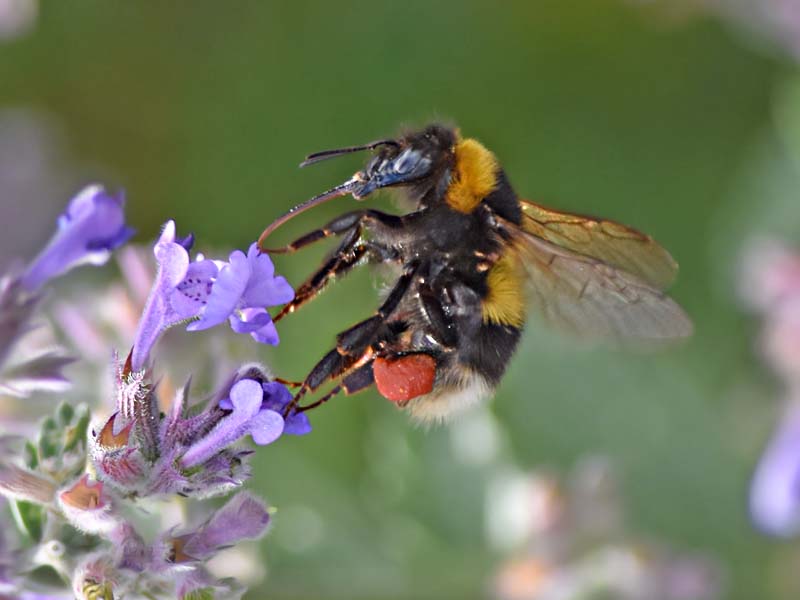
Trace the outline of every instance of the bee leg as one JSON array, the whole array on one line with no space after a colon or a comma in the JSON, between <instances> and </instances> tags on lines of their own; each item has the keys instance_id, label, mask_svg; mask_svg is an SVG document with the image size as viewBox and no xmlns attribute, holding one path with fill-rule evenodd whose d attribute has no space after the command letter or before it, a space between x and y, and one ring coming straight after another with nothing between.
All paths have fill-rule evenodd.
<instances>
[{"instance_id":1,"label":"bee leg","mask_svg":"<svg viewBox=\"0 0 800 600\"><path fill-rule=\"evenodd\" d=\"M337 337L337 352L346 355L360 355L366 348L372 344L380 328L391 314L396 310L411 284L420 266L419 263L414 263L398 280L394 287L384 302L373 316L359 323L340 333Z\"/></svg>"},{"instance_id":2,"label":"bee leg","mask_svg":"<svg viewBox=\"0 0 800 600\"><path fill-rule=\"evenodd\" d=\"M402 219L395 215L391 215L377 210L369 209L347 213L334 219L322 228L314 230L301 236L285 246L273 249L262 249L262 251L272 254L285 254L295 252L318 241L355 230L360 234L363 228L382 228L388 230L397 229L402 226Z\"/></svg>"},{"instance_id":3,"label":"bee leg","mask_svg":"<svg viewBox=\"0 0 800 600\"><path fill-rule=\"evenodd\" d=\"M414 263L399 279L385 301L372 317L360 322L337 336L337 347L327 353L313 368L283 413L287 414L296 407L299 401L307 392L315 390L328 380L335 378L351 369L360 367L360 363L371 359L372 355L371 346L385 321L397 307L410 286L419 268L419 263Z\"/></svg>"},{"instance_id":4,"label":"bee leg","mask_svg":"<svg viewBox=\"0 0 800 600\"><path fill-rule=\"evenodd\" d=\"M375 256L382 262L389 262L396 261L398 257L394 250L371 240L359 242L361 235L361 228L352 228L337 249L325 263L302 284L297 289L294 298L274 317L273 321L278 321L288 314L295 312L298 308L319 294L332 279L339 275L344 275L357 265L366 257Z\"/></svg>"},{"instance_id":5,"label":"bee leg","mask_svg":"<svg viewBox=\"0 0 800 600\"><path fill-rule=\"evenodd\" d=\"M302 284L297 288L294 298L288 303L283 308L272 320L277 322L285 316L292 313L304 304L320 293L330 280L338 275L345 274L362 260L370 249L370 245L366 243L357 244L360 233L356 230L352 230L333 255L314 273Z\"/></svg>"},{"instance_id":6,"label":"bee leg","mask_svg":"<svg viewBox=\"0 0 800 600\"><path fill-rule=\"evenodd\" d=\"M296 407L301 399L309 392L313 392L327 381L338 377L351 371L353 375L365 365L371 365L373 358L373 353L370 348L360 356L356 355L345 355L339 352L339 348L334 348L325 355L314 367L305 379L302 385L284 411L284 417L290 413L292 409ZM342 390L336 390L335 394ZM352 380L354 385L356 380Z\"/></svg>"},{"instance_id":7,"label":"bee leg","mask_svg":"<svg viewBox=\"0 0 800 600\"><path fill-rule=\"evenodd\" d=\"M433 331L437 341L445 348L449 349L456 348L458 341L458 331L453 320L447 313L441 299L443 294L435 292L433 287L427 283L419 286L418 291L423 311Z\"/></svg>"},{"instance_id":8,"label":"bee leg","mask_svg":"<svg viewBox=\"0 0 800 600\"><path fill-rule=\"evenodd\" d=\"M351 395L367 388L374 383L374 377L372 367L372 360L364 365L358 368L342 379L341 383L337 385L326 394L319 399L312 403L298 408L296 412L304 412L317 407L326 402L339 393L343 392L347 395Z\"/></svg>"}]
</instances>

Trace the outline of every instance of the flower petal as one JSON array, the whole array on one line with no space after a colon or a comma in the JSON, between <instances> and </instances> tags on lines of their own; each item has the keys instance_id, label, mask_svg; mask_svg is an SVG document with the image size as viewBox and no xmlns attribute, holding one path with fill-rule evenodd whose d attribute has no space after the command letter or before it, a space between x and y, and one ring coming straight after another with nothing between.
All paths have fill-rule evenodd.
<instances>
[{"instance_id":1,"label":"flower petal","mask_svg":"<svg viewBox=\"0 0 800 600\"><path fill-rule=\"evenodd\" d=\"M102 186L92 185L86 187L73 198L66 210L58 219L58 230L44 249L29 265L22 278L22 284L29 292L35 292L47 281L77 266L84 264L103 264L109 258L111 251L118 247L130 238L133 233L124 223L124 198L121 194L114 196L107 193Z\"/></svg>"},{"instance_id":2,"label":"flower petal","mask_svg":"<svg viewBox=\"0 0 800 600\"><path fill-rule=\"evenodd\" d=\"M232 546L244 539L255 539L264 533L270 520L269 512L261 500L246 492L241 492L232 498L221 508L197 531L188 535L183 548L183 552L200 560L205 560L211 557L220 549Z\"/></svg>"},{"instance_id":3,"label":"flower petal","mask_svg":"<svg viewBox=\"0 0 800 600\"><path fill-rule=\"evenodd\" d=\"M217 423L214 428L201 439L193 444L184 454L181 460L181 465L185 468L190 468L205 462L245 435L250 432L251 422L259 413L263 397L263 390L259 382L251 379L243 379L234 384L230 392L230 400L233 411Z\"/></svg>"},{"instance_id":4,"label":"flower petal","mask_svg":"<svg viewBox=\"0 0 800 600\"><path fill-rule=\"evenodd\" d=\"M245 418L249 418L256 415L261 407L263 396L263 388L258 382L252 379L242 379L233 385L230 394L231 405L236 413L241 415Z\"/></svg>"},{"instance_id":5,"label":"flower petal","mask_svg":"<svg viewBox=\"0 0 800 600\"><path fill-rule=\"evenodd\" d=\"M230 324L233 330L238 333L249 333L257 342L276 346L279 342L279 336L269 313L264 308L248 308L237 311L229 317Z\"/></svg>"},{"instance_id":6,"label":"flower petal","mask_svg":"<svg viewBox=\"0 0 800 600\"><path fill-rule=\"evenodd\" d=\"M175 223L171 219L165 225L159 239L154 248L154 254L158 263L158 271L139 323L133 349L131 364L133 370L140 370L146 366L150 352L158 339L166 329L191 316L184 312L179 313L172 306L171 299L177 285L182 282L189 269L189 256L187 250L175 241Z\"/></svg>"},{"instance_id":7,"label":"flower petal","mask_svg":"<svg viewBox=\"0 0 800 600\"><path fill-rule=\"evenodd\" d=\"M284 277L279 276L274 278L262 279L253 279L242 297L242 306L247 307L259 307L274 306L287 303L293 299L295 293L292 287Z\"/></svg>"},{"instance_id":8,"label":"flower petal","mask_svg":"<svg viewBox=\"0 0 800 600\"><path fill-rule=\"evenodd\" d=\"M252 244L248 251L248 260L251 270L251 275L246 289L243 294L240 306L245 307L262 307L273 306L289 302L294 296L294 291L284 277L274 277L274 267L269 256L259 251L256 244Z\"/></svg>"},{"instance_id":9,"label":"flower petal","mask_svg":"<svg viewBox=\"0 0 800 600\"><path fill-rule=\"evenodd\" d=\"M186 276L189 266L189 256L187 251L179 244L172 242L163 242L159 241L154 248L154 252L159 268L159 272L155 284L158 287L163 289L176 287Z\"/></svg>"},{"instance_id":10,"label":"flower petal","mask_svg":"<svg viewBox=\"0 0 800 600\"><path fill-rule=\"evenodd\" d=\"M250 433L254 442L259 445L267 445L278 439L284 431L284 419L280 414L271 410L263 409L250 421Z\"/></svg>"},{"instance_id":11,"label":"flower petal","mask_svg":"<svg viewBox=\"0 0 800 600\"><path fill-rule=\"evenodd\" d=\"M281 415L292 399L292 394L283 384L276 382L267 382L262 385L264 392L264 400L262 404L262 408L271 409ZM313 430L305 413L298 413L293 409L291 413L285 418L285 421L283 433L290 435L305 435Z\"/></svg>"},{"instance_id":12,"label":"flower petal","mask_svg":"<svg viewBox=\"0 0 800 600\"><path fill-rule=\"evenodd\" d=\"M765 532L775 536L788 537L800 532L800 404L792 402L777 431L765 451L758 465L751 485L750 506L752 516L757 526Z\"/></svg>"},{"instance_id":13,"label":"flower petal","mask_svg":"<svg viewBox=\"0 0 800 600\"><path fill-rule=\"evenodd\" d=\"M205 309L199 320L190 324L187 329L191 331L206 329L224 322L234 311L247 285L250 275L250 268L246 256L240 251L235 251L230 256L230 262L220 270L207 301Z\"/></svg>"},{"instance_id":14,"label":"flower petal","mask_svg":"<svg viewBox=\"0 0 800 600\"><path fill-rule=\"evenodd\" d=\"M210 260L190 263L184 278L176 287L170 298L171 305L175 312L185 318L193 318L200 314L206 304L216 276L218 272L218 268L215 262Z\"/></svg>"}]
</instances>

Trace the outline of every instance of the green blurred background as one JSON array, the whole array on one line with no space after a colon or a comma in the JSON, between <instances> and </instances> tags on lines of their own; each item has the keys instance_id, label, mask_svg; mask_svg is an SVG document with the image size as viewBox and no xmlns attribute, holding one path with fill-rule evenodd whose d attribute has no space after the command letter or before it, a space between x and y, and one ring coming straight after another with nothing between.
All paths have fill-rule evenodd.
<instances>
[{"instance_id":1,"label":"green blurred background","mask_svg":"<svg viewBox=\"0 0 800 600\"><path fill-rule=\"evenodd\" d=\"M532 328L489 409L502 436L492 459L464 459L452 426L422 430L374 393L338 399L312 414L313 435L286 439L259 454L253 486L279 508L271 535L261 544L269 575L251 598L480 598L503 555L486 540L486 487L501 463L525 470L545 465L565 469L585 454L607 454L622 471L630 529L687 551L702 550L716 555L727 569L730 599L793 598L779 574L798 549L760 537L747 521L746 498L749 475L778 411L778 390L752 350L757 324L745 318L735 298L733 276L741 244L750 234L774 230L796 236L800 231L792 142L778 125L794 104L793 64L708 15L679 15L648 6L609 0L486 2L112 2L44 2L30 34L0 45L0 110L33 111L56 125L62 149L57 162L69 165L48 205L34 215L38 229L20 242L36 248L64 199L89 178L127 189L131 219L144 243L168 217L196 233L201 248L246 247L269 221L296 203L343 180L362 164L357 155L301 171L296 164L310 151L368 141L432 119L450 119L496 152L520 194L555 207L615 218L656 236L682 265L674 295L696 321L696 336L685 346L646 357L587 349ZM336 332L368 314L376 304L374 275L363 269L281 324L282 346L276 351L252 347L253 357L268 362L285 378L300 378L328 348ZM287 240L356 205L344 198L298 218L278 234ZM280 271L296 284L319 262L323 248L276 259ZM18 217L6 211L1 228L10 235Z\"/></svg>"}]
</instances>

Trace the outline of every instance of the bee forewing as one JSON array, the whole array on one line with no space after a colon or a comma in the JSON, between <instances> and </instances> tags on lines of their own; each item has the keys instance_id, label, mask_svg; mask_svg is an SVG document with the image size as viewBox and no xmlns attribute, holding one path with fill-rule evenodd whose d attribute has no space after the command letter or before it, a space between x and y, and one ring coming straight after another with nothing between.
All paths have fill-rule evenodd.
<instances>
[{"instance_id":1,"label":"bee forewing","mask_svg":"<svg viewBox=\"0 0 800 600\"><path fill-rule=\"evenodd\" d=\"M648 346L690 336L693 330L692 322L680 306L660 290L637 276L595 258L575 253L522 230L517 230L515 244L521 263L527 272L532 313L558 328L588 339L602 339Z\"/></svg>"},{"instance_id":2,"label":"bee forewing","mask_svg":"<svg viewBox=\"0 0 800 600\"><path fill-rule=\"evenodd\" d=\"M529 233L562 248L581 255L594 258L637 277L657 289L664 290L673 282L677 274L678 266L669 253L650 237L634 229L613 221L561 212L524 200L520 204L524 214L522 228Z\"/></svg>"}]
</instances>

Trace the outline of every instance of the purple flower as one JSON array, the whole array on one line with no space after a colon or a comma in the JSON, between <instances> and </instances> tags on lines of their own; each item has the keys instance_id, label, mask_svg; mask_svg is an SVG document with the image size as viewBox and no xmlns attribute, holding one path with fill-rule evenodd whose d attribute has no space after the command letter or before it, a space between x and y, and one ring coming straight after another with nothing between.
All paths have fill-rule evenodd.
<instances>
[{"instance_id":1,"label":"purple flower","mask_svg":"<svg viewBox=\"0 0 800 600\"><path fill-rule=\"evenodd\" d=\"M294 292L283 277L275 277L273 264L267 255L259 253L254 243L246 256L240 250L231 254L229 263L202 259L191 262L188 253L193 239L180 240L175 237L175 223L168 220L154 250L159 267L156 278L141 319L133 351L132 368L138 370L145 367L152 347L165 330L181 322L193 320L186 328L191 331L204 330L228 320L235 332L249 334L260 343L278 344L278 336L271 318L265 307L285 303L293 298Z\"/></svg>"},{"instance_id":2,"label":"purple flower","mask_svg":"<svg viewBox=\"0 0 800 600\"><path fill-rule=\"evenodd\" d=\"M36 391L45 391L56 392L63 391L69 388L69 381L61 370L75 361L73 358L61 355L59 351L46 350L20 364L16 365L6 370L0 379L0 394L24 398Z\"/></svg>"},{"instance_id":3,"label":"purple flower","mask_svg":"<svg viewBox=\"0 0 800 600\"><path fill-rule=\"evenodd\" d=\"M127 241L133 235L133 230L125 225L123 208L125 199L121 192L116 197L106 193L101 185L90 185L85 188L72 199L65 212L58 218L58 230L48 244L27 268L21 279L24 288L30 292L36 292L49 280L62 274L70 269L83 264L101 265L107 261L112 251Z\"/></svg>"},{"instance_id":4,"label":"purple flower","mask_svg":"<svg viewBox=\"0 0 800 600\"><path fill-rule=\"evenodd\" d=\"M781 423L761 458L754 475L750 493L750 508L752 517L758 527L766 533L787 538L800 532L800 403L795 401L790 403Z\"/></svg>"},{"instance_id":5,"label":"purple flower","mask_svg":"<svg viewBox=\"0 0 800 600\"><path fill-rule=\"evenodd\" d=\"M217 423L211 431L188 449L181 459L181 466L188 469L203 463L242 437L249 434L257 445L265 445L275 441L284 431L284 420L280 413L262 407L264 392L261 382L251 379L242 379L234 384L230 391L229 401L220 406L229 406L232 412Z\"/></svg>"},{"instance_id":6,"label":"purple flower","mask_svg":"<svg viewBox=\"0 0 800 600\"><path fill-rule=\"evenodd\" d=\"M209 328L228 320L236 333L248 333L258 342L277 346L279 340L277 332L270 316L265 307L288 303L294 296L294 291L284 277L274 276L274 267L268 255L261 253L255 243L250 246L247 255L240 251L234 251L229 257L229 262L221 268L209 295L207 304L199 320L190 324L187 329L192 330L200 330Z\"/></svg>"},{"instance_id":7,"label":"purple flower","mask_svg":"<svg viewBox=\"0 0 800 600\"><path fill-rule=\"evenodd\" d=\"M262 501L248 493L243 492L236 495L214 514L207 522L194 532L180 537L180 545L184 560L188 561L195 560L204 561L210 558L220 550L234 545L243 539L256 539L264 533L270 520L269 512Z\"/></svg>"},{"instance_id":8,"label":"purple flower","mask_svg":"<svg viewBox=\"0 0 800 600\"><path fill-rule=\"evenodd\" d=\"M88 441L89 458L99 479L125 495L147 496L179 493L186 496L209 497L221 494L241 485L250 475L249 458L253 451L233 445L248 434L259 445L269 444L285 433L298 435L308 433L311 428L305 415L291 412L285 422L282 413L291 400L291 394L282 384L269 381L269 377L259 365L247 364L237 370L200 411L188 402L189 384L178 390L166 415L160 412L156 395L146 370L130 371L125 367L117 366L116 392L117 411L103 422L93 422Z\"/></svg>"},{"instance_id":9,"label":"purple flower","mask_svg":"<svg viewBox=\"0 0 800 600\"><path fill-rule=\"evenodd\" d=\"M191 235L184 239L176 238L175 222L171 220L165 224L161 235L154 248L154 252L158 266L158 271L140 321L132 353L131 366L133 370L137 371L145 367L151 350L157 340L168 328L199 315L206 301L218 271L218 266L214 261L206 260L190 261L189 252L193 239Z\"/></svg>"},{"instance_id":10,"label":"purple flower","mask_svg":"<svg viewBox=\"0 0 800 600\"><path fill-rule=\"evenodd\" d=\"M277 382L263 381L262 386L264 394L261 406L262 410L264 409L274 411L282 416L285 409L292 400L292 395L285 386ZM289 415L284 418L284 424L282 434L297 435L305 435L311 431L311 426L307 417L303 412L299 413L293 408ZM219 402L220 407L227 410L232 410L232 405L230 399L226 398Z\"/></svg>"}]
</instances>

